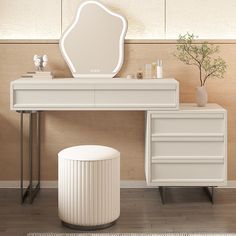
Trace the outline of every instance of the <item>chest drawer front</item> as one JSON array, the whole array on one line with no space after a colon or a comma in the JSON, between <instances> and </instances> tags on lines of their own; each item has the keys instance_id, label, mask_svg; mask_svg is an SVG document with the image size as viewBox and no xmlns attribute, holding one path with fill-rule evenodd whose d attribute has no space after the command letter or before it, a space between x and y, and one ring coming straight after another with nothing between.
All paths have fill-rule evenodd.
<instances>
[{"instance_id":1,"label":"chest drawer front","mask_svg":"<svg viewBox=\"0 0 236 236\"><path fill-rule=\"evenodd\" d=\"M190 113L186 113L182 112L176 113L173 112L169 113L151 113L151 133L154 134L163 133L161 134L172 133L190 133L188 134L195 133L224 133L225 126L224 119L224 113L194 113L196 114Z\"/></svg>"},{"instance_id":2,"label":"chest drawer front","mask_svg":"<svg viewBox=\"0 0 236 236\"><path fill-rule=\"evenodd\" d=\"M186 184L195 185L199 184L200 186L209 183L215 184L219 185L224 183L225 173L225 169L223 164L205 164L207 163L201 164L157 164L152 164L151 169L151 183L159 183L159 185L166 185L166 186L170 185L174 186L175 185L184 185Z\"/></svg>"},{"instance_id":3,"label":"chest drawer front","mask_svg":"<svg viewBox=\"0 0 236 236\"><path fill-rule=\"evenodd\" d=\"M220 141L168 141L164 141L160 142L156 141L152 141L151 144L151 158L161 156L183 156L187 157L196 156L202 157L207 156L224 156L224 142Z\"/></svg>"}]
</instances>

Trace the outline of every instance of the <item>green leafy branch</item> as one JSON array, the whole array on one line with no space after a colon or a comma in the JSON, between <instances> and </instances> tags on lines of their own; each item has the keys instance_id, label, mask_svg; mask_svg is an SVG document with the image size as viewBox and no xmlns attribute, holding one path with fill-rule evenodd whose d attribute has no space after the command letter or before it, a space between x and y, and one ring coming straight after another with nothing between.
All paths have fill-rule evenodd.
<instances>
[{"instance_id":1,"label":"green leafy branch","mask_svg":"<svg viewBox=\"0 0 236 236\"><path fill-rule=\"evenodd\" d=\"M199 75L200 85L204 86L208 78L222 78L226 71L227 67L226 62L220 57L217 58L211 57L215 54L219 53L219 46L216 46L207 42L204 42L200 44L193 43L193 39L194 40L198 38L193 34L187 33L187 34L179 36L178 43L176 47L177 51L173 54L178 59L188 65L192 65L198 67L199 71Z\"/></svg>"}]
</instances>

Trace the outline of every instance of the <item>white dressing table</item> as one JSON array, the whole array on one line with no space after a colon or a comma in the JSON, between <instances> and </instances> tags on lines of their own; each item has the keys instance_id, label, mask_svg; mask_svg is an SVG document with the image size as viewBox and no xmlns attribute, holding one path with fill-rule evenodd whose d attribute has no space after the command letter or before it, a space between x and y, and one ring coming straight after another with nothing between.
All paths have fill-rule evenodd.
<instances>
[{"instance_id":1,"label":"white dressing table","mask_svg":"<svg viewBox=\"0 0 236 236\"><path fill-rule=\"evenodd\" d=\"M22 203L29 194L31 203L40 187L40 168L38 170L38 182L35 188L33 186L33 162L34 144L37 151L37 165L40 166L40 112L58 111L83 110L141 110L145 111L146 117L146 138L145 169L147 184L151 186L216 186L225 185L227 180L227 113L223 108L215 104L210 104L206 107L200 108L193 104L179 104L179 83L174 79L151 79L147 80L107 79L48 79L19 79L11 82L11 109L21 113L21 189ZM25 114L29 114L29 121L28 150L30 181L28 188L25 192L23 186L23 162L25 149L23 141L23 119ZM163 189L160 188L163 199L164 197Z\"/></svg>"},{"instance_id":2,"label":"white dressing table","mask_svg":"<svg viewBox=\"0 0 236 236\"><path fill-rule=\"evenodd\" d=\"M145 111L166 110L178 110L179 106L179 83L174 79L147 79L141 80L133 79L131 80L119 78L113 79L73 79L69 78L57 79L36 79L22 78L11 82L10 91L10 103L11 109L20 113L20 120L21 154L21 198L23 203L29 194L30 203L32 202L40 187L40 112L48 111L95 110L141 110ZM29 168L29 187L24 192L23 183L23 163L25 150L28 150ZM33 164L34 144L37 151L38 182L35 188L33 185ZM23 137L24 131L24 115L29 114L28 143L28 149L24 147Z\"/></svg>"}]
</instances>

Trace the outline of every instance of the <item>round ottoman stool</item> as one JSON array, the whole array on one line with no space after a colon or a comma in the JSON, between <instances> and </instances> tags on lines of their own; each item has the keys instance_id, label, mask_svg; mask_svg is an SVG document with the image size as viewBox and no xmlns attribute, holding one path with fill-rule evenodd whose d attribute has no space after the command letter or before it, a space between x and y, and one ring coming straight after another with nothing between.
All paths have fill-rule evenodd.
<instances>
[{"instance_id":1,"label":"round ottoman stool","mask_svg":"<svg viewBox=\"0 0 236 236\"><path fill-rule=\"evenodd\" d=\"M58 157L58 201L59 217L64 225L72 228L86 230L102 229L110 226L115 223L120 214L120 153L116 150L110 147L94 145L84 145L67 148L59 152Z\"/></svg>"}]
</instances>

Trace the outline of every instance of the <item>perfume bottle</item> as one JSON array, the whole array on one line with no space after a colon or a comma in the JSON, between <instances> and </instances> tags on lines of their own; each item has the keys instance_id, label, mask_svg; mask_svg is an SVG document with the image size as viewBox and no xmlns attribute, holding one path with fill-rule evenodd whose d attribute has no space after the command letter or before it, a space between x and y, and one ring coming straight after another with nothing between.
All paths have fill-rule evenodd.
<instances>
[{"instance_id":1,"label":"perfume bottle","mask_svg":"<svg viewBox=\"0 0 236 236\"><path fill-rule=\"evenodd\" d=\"M157 62L157 66L156 70L157 74L157 79L159 79L163 78L163 65L162 60L158 59Z\"/></svg>"},{"instance_id":2,"label":"perfume bottle","mask_svg":"<svg viewBox=\"0 0 236 236\"><path fill-rule=\"evenodd\" d=\"M157 78L157 72L156 74L157 68L157 64L158 63L154 62L152 64L152 77L153 79Z\"/></svg>"}]
</instances>

